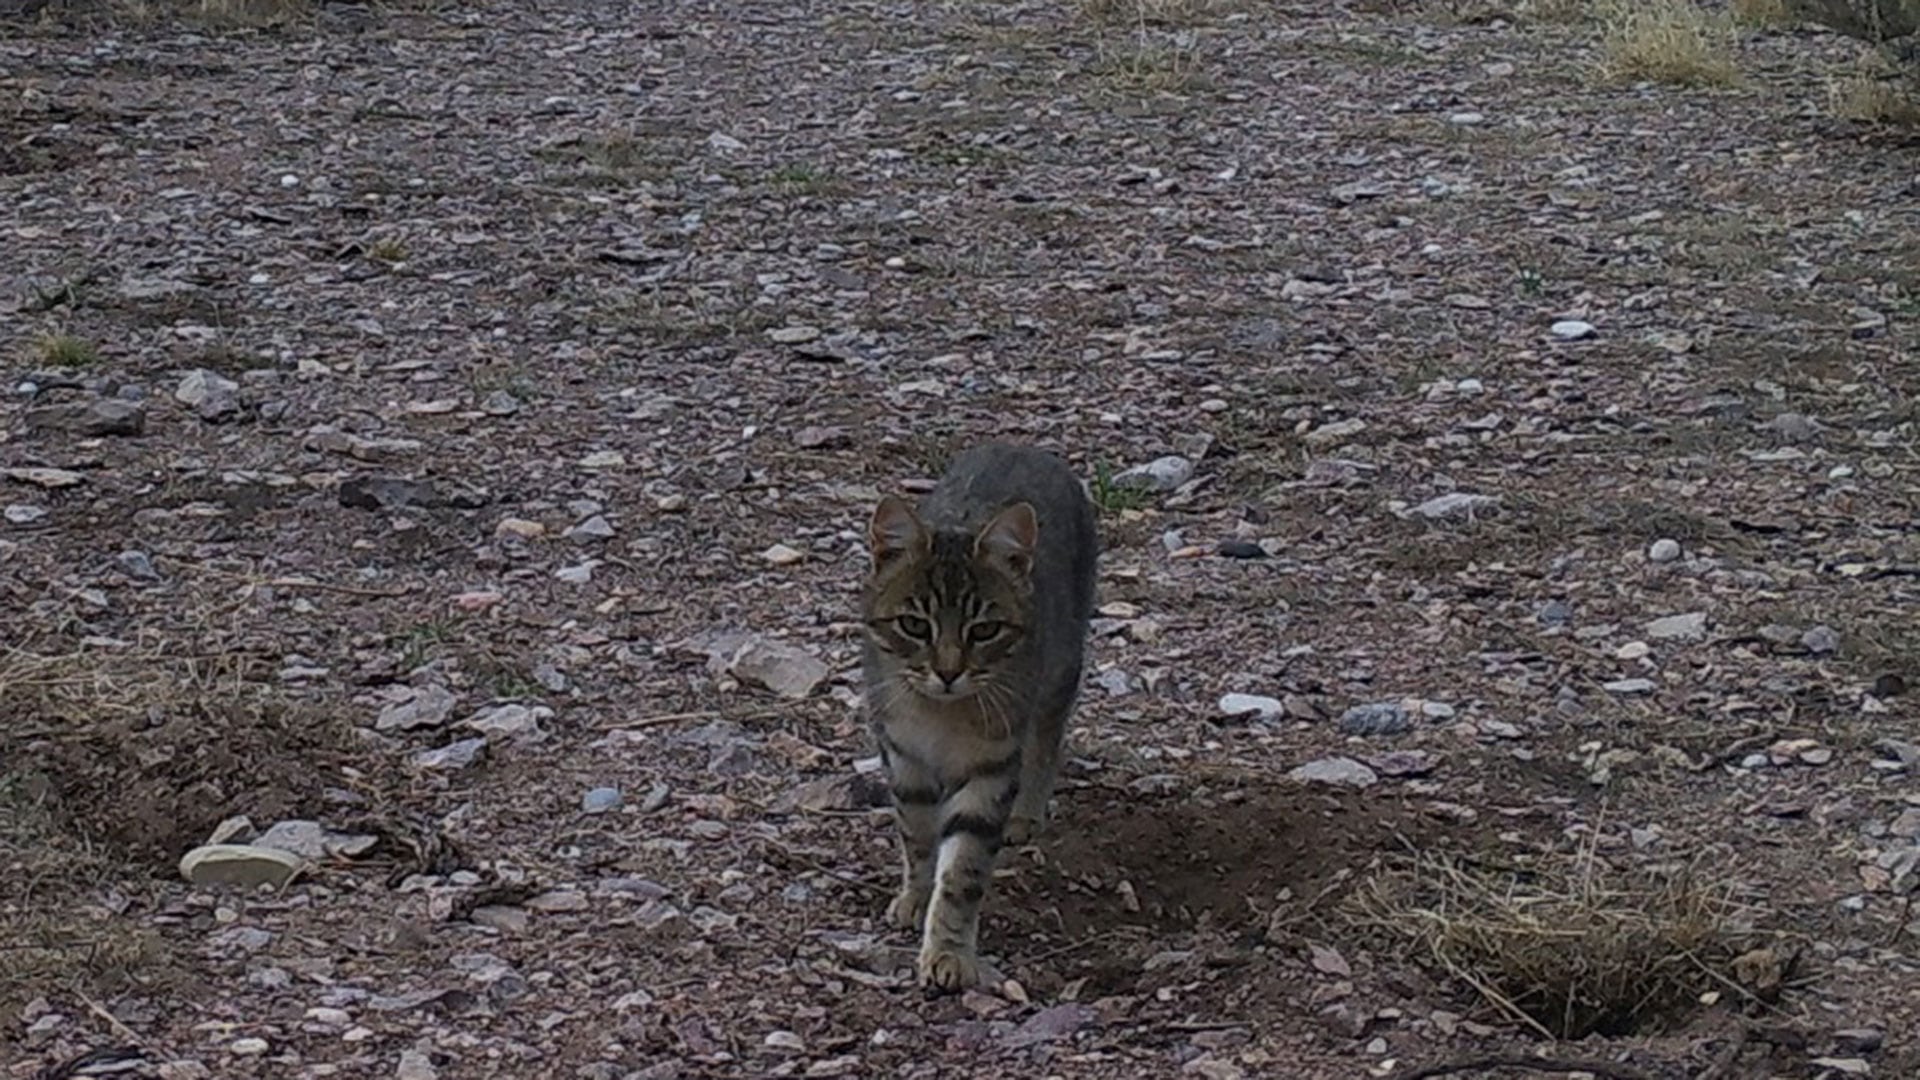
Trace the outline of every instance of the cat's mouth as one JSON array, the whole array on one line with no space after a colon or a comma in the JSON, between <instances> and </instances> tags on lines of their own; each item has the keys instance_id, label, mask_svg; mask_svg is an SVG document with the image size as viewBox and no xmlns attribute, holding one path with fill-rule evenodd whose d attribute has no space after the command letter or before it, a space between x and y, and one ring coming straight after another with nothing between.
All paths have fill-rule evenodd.
<instances>
[{"instance_id":1,"label":"cat's mouth","mask_svg":"<svg viewBox=\"0 0 1920 1080\"><path fill-rule=\"evenodd\" d=\"M950 703L970 699L977 694L978 684L964 673L949 683L937 676L922 676L914 680L914 689L922 698L939 703Z\"/></svg>"}]
</instances>

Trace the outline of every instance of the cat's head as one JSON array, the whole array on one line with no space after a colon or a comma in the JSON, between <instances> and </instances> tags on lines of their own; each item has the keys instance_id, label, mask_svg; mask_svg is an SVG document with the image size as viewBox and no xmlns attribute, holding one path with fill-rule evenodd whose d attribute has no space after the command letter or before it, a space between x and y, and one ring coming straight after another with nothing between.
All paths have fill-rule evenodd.
<instances>
[{"instance_id":1,"label":"cat's head","mask_svg":"<svg viewBox=\"0 0 1920 1080\"><path fill-rule=\"evenodd\" d=\"M948 702L971 697L995 685L1001 663L1022 642L1031 618L1031 575L1038 525L1033 508L1026 502L1013 502L991 517L973 534L928 529L904 500L889 495L877 505L869 525L872 565L863 612L869 638L879 651L892 659L905 688L934 701Z\"/></svg>"}]
</instances>

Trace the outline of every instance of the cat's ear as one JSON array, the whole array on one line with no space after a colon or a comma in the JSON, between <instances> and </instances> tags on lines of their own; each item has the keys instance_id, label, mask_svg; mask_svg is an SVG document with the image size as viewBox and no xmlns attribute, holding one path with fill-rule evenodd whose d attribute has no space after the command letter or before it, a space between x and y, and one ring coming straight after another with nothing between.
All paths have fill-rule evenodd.
<instances>
[{"instance_id":1,"label":"cat's ear","mask_svg":"<svg viewBox=\"0 0 1920 1080\"><path fill-rule=\"evenodd\" d=\"M1038 537L1038 524L1034 510L1029 503L1022 501L1006 506L983 526L975 539L974 553L977 558L1002 566L1019 579L1025 579L1031 572L1035 547Z\"/></svg>"},{"instance_id":2,"label":"cat's ear","mask_svg":"<svg viewBox=\"0 0 1920 1080\"><path fill-rule=\"evenodd\" d=\"M901 556L924 554L929 546L929 539L924 527L906 501L894 495L886 495L876 507L869 524L869 539L873 568L877 570Z\"/></svg>"}]
</instances>

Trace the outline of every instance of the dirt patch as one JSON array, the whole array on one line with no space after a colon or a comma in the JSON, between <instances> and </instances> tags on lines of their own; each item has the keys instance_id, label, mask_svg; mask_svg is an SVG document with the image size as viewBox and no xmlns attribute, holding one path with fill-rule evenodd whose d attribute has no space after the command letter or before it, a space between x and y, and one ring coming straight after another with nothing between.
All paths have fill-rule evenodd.
<instances>
[{"instance_id":1,"label":"dirt patch","mask_svg":"<svg viewBox=\"0 0 1920 1080\"><path fill-rule=\"evenodd\" d=\"M1263 928L1272 912L1291 898L1316 895L1399 845L1396 836L1427 835L1428 826L1401 802L1386 798L1322 794L1288 784L1237 788L1209 796L1180 793L1143 796L1101 787L1075 792L1054 833L1007 886L1022 934L1062 942L1130 927L1159 931Z\"/></svg>"},{"instance_id":2,"label":"dirt patch","mask_svg":"<svg viewBox=\"0 0 1920 1080\"><path fill-rule=\"evenodd\" d=\"M105 651L47 654L22 651L8 656L0 673L0 753L9 781L41 807L54 828L106 849L120 865L137 874L171 877L174 861L223 818L243 811L264 820L322 811L329 783L344 783L335 767L351 751L351 728L329 711L287 697L260 660L242 655L136 656Z\"/></svg>"}]
</instances>

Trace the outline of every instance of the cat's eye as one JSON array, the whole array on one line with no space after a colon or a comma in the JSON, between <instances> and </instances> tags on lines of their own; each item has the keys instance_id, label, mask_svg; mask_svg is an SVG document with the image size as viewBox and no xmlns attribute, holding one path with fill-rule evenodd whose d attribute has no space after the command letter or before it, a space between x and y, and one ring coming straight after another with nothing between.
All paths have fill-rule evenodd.
<instances>
[{"instance_id":1,"label":"cat's eye","mask_svg":"<svg viewBox=\"0 0 1920 1080\"><path fill-rule=\"evenodd\" d=\"M896 627L901 634L907 637L920 640L929 640L931 636L931 626L925 619L911 615L904 615L896 618L895 623Z\"/></svg>"},{"instance_id":2,"label":"cat's eye","mask_svg":"<svg viewBox=\"0 0 1920 1080\"><path fill-rule=\"evenodd\" d=\"M981 621L973 624L968 628L967 635L969 642L976 644L983 644L991 641L1000 636L1004 629L1004 624L997 621Z\"/></svg>"}]
</instances>

